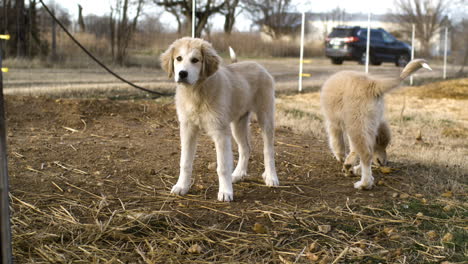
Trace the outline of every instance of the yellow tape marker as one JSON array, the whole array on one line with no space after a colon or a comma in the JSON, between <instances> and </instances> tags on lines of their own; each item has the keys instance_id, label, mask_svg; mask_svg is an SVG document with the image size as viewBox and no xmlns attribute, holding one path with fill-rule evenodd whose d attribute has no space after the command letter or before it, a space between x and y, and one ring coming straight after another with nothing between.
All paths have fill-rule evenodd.
<instances>
[{"instance_id":1,"label":"yellow tape marker","mask_svg":"<svg viewBox=\"0 0 468 264\"><path fill-rule=\"evenodd\" d=\"M0 33L0 39L9 40L10 39L10 35L1 35Z\"/></svg>"},{"instance_id":2,"label":"yellow tape marker","mask_svg":"<svg viewBox=\"0 0 468 264\"><path fill-rule=\"evenodd\" d=\"M311 74L308 73L304 73L300 76L305 77L311 77Z\"/></svg>"},{"instance_id":3,"label":"yellow tape marker","mask_svg":"<svg viewBox=\"0 0 468 264\"><path fill-rule=\"evenodd\" d=\"M9 69L5 67L6 68L1 68L1 72L7 73L9 70Z\"/></svg>"},{"instance_id":4,"label":"yellow tape marker","mask_svg":"<svg viewBox=\"0 0 468 264\"><path fill-rule=\"evenodd\" d=\"M311 63L313 61L311 60L304 60L301 62L306 63Z\"/></svg>"}]
</instances>

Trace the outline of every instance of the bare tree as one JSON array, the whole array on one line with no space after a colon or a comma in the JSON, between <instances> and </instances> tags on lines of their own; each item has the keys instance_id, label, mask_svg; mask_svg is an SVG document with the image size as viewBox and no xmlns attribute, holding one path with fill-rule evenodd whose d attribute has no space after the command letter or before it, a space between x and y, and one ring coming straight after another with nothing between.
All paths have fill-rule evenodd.
<instances>
[{"instance_id":1,"label":"bare tree","mask_svg":"<svg viewBox=\"0 0 468 264\"><path fill-rule=\"evenodd\" d=\"M453 46L454 50L458 51L459 55L460 56L456 56L456 60L458 59L461 65L461 67L460 68L456 75L463 76L465 67L468 62L468 46L467 48L468 40L468 20L464 18L463 19L463 20L457 24L454 28L454 32L453 36L454 36Z\"/></svg>"},{"instance_id":2,"label":"bare tree","mask_svg":"<svg viewBox=\"0 0 468 264\"><path fill-rule=\"evenodd\" d=\"M52 19L51 22L51 51L50 58L52 62L55 62L58 58L57 51L56 36L57 32L56 21ZM51 11L54 16L55 16L55 9L52 7Z\"/></svg>"},{"instance_id":3,"label":"bare tree","mask_svg":"<svg viewBox=\"0 0 468 264\"><path fill-rule=\"evenodd\" d=\"M205 0L203 1L197 1L197 5L195 15L196 19L195 26L195 36L200 37L202 32L205 28L208 22L208 19L213 15L220 12L224 7L226 1L218 0ZM192 19L192 0L153 0L154 3L165 8L173 11L173 14L179 14L185 17L188 25Z\"/></svg>"},{"instance_id":4,"label":"bare tree","mask_svg":"<svg viewBox=\"0 0 468 264\"><path fill-rule=\"evenodd\" d=\"M127 50L131 40L137 27L138 20L141 14L144 2L143 0L129 1L131 0L115 0L115 6L111 8L111 44L115 45L116 51L114 59L118 64L123 65L126 59L127 55ZM134 15L133 20L129 18L130 9L134 9L133 11Z\"/></svg>"},{"instance_id":5,"label":"bare tree","mask_svg":"<svg viewBox=\"0 0 468 264\"><path fill-rule=\"evenodd\" d=\"M157 14L151 15L147 14L145 15L144 15L141 21L138 26L138 31L146 35L157 35L164 32L164 27L159 18L161 14Z\"/></svg>"},{"instance_id":6,"label":"bare tree","mask_svg":"<svg viewBox=\"0 0 468 264\"><path fill-rule=\"evenodd\" d=\"M301 14L292 11L291 0L267 0L263 1L251 0L242 0L251 16L254 23L264 28L265 33L269 34L273 38L277 38L287 34L294 33L300 29Z\"/></svg>"},{"instance_id":7,"label":"bare tree","mask_svg":"<svg viewBox=\"0 0 468 264\"><path fill-rule=\"evenodd\" d=\"M16 11L17 27L16 31L17 53L17 57L25 57L27 53L27 43L26 36L27 26L26 28L27 22L27 14L25 8L24 0L16 0L15 3Z\"/></svg>"},{"instance_id":8,"label":"bare tree","mask_svg":"<svg viewBox=\"0 0 468 264\"><path fill-rule=\"evenodd\" d=\"M92 33L97 37L101 38L106 37L110 37L109 25L109 21L110 17L108 16L98 16L93 14L89 14L91 15L88 15L83 18L83 22L87 27L87 32Z\"/></svg>"},{"instance_id":9,"label":"bare tree","mask_svg":"<svg viewBox=\"0 0 468 264\"><path fill-rule=\"evenodd\" d=\"M328 35L328 29L330 24L342 24L345 20L349 18L350 15L348 14L344 8L337 7L335 8L329 12L324 13L320 14L320 19L322 22L324 28L323 33L323 39L325 39Z\"/></svg>"},{"instance_id":10,"label":"bare tree","mask_svg":"<svg viewBox=\"0 0 468 264\"><path fill-rule=\"evenodd\" d=\"M182 33L183 27L184 22L182 16L178 7L176 6L164 6L165 11L166 11L172 14L175 18L177 22L177 33L180 34Z\"/></svg>"},{"instance_id":11,"label":"bare tree","mask_svg":"<svg viewBox=\"0 0 468 264\"><path fill-rule=\"evenodd\" d=\"M238 13L240 1L241 0L225 0L225 6L221 11L225 18L224 28L224 32L229 35L232 31L236 20L236 16L240 13ZM239 8L242 9L242 8L243 7Z\"/></svg>"},{"instance_id":12,"label":"bare tree","mask_svg":"<svg viewBox=\"0 0 468 264\"><path fill-rule=\"evenodd\" d=\"M429 55L431 46L430 40L446 21L446 13L448 6L449 0L436 0L432 1L428 0L395 0L395 7L396 9L394 13L390 15L393 20L400 23L405 33L410 34L412 28L412 24L415 24L416 30L415 36L420 42L422 46L421 54L425 56Z\"/></svg>"},{"instance_id":13,"label":"bare tree","mask_svg":"<svg viewBox=\"0 0 468 264\"><path fill-rule=\"evenodd\" d=\"M85 23L83 17L83 9L81 5L79 3L78 5L78 22L80 29L80 31L85 32L86 28L85 27Z\"/></svg>"}]
</instances>

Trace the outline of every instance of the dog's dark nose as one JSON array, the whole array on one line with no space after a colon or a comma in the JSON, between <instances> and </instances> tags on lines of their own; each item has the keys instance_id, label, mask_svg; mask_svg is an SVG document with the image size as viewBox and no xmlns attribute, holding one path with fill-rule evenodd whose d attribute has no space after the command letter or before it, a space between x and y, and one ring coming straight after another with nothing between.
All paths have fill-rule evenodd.
<instances>
[{"instance_id":1,"label":"dog's dark nose","mask_svg":"<svg viewBox=\"0 0 468 264\"><path fill-rule=\"evenodd\" d=\"M188 76L188 72L186 71L180 71L179 73L179 77L182 79L184 79Z\"/></svg>"}]
</instances>

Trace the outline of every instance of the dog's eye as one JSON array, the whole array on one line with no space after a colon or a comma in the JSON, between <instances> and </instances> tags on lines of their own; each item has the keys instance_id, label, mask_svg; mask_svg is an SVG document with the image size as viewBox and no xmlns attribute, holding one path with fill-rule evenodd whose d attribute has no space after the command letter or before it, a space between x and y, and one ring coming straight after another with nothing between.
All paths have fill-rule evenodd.
<instances>
[{"instance_id":1,"label":"dog's eye","mask_svg":"<svg viewBox=\"0 0 468 264\"><path fill-rule=\"evenodd\" d=\"M196 63L200 61L196 58L192 58L191 61L192 63Z\"/></svg>"},{"instance_id":2,"label":"dog's eye","mask_svg":"<svg viewBox=\"0 0 468 264\"><path fill-rule=\"evenodd\" d=\"M178 61L182 61L182 57L180 56L179 56L175 59Z\"/></svg>"}]
</instances>

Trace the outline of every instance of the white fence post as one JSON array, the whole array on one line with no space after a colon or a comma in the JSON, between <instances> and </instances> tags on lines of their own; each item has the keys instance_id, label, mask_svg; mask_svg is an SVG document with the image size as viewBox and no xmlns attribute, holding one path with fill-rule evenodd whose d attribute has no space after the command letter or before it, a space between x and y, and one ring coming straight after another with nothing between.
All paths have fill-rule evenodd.
<instances>
[{"instance_id":1,"label":"white fence post","mask_svg":"<svg viewBox=\"0 0 468 264\"><path fill-rule=\"evenodd\" d=\"M411 47L411 60L415 59L414 58L414 48L415 32L415 24L412 24L412 30ZM412 87L413 83L413 75L411 75L410 78L410 84Z\"/></svg>"},{"instance_id":2,"label":"white fence post","mask_svg":"<svg viewBox=\"0 0 468 264\"><path fill-rule=\"evenodd\" d=\"M369 9L368 18L367 36L366 51L366 57L365 68L365 72L368 73L369 71L369 64L370 58L369 53L370 55L369 49L370 51L370 47L371 25L371 12Z\"/></svg>"},{"instance_id":3,"label":"white fence post","mask_svg":"<svg viewBox=\"0 0 468 264\"><path fill-rule=\"evenodd\" d=\"M444 57L443 74L443 79L446 79L447 60L448 41L448 27L445 27L445 35L444 52Z\"/></svg>"},{"instance_id":4,"label":"white fence post","mask_svg":"<svg viewBox=\"0 0 468 264\"><path fill-rule=\"evenodd\" d=\"M196 4L196 0L192 0L192 38L195 38L195 16Z\"/></svg>"},{"instance_id":5,"label":"white fence post","mask_svg":"<svg viewBox=\"0 0 468 264\"><path fill-rule=\"evenodd\" d=\"M304 41L304 37L305 19L305 12L302 12L302 17L301 36L300 53L299 72L299 82L298 91L301 92L302 90L302 86L303 68L303 59Z\"/></svg>"}]
</instances>

